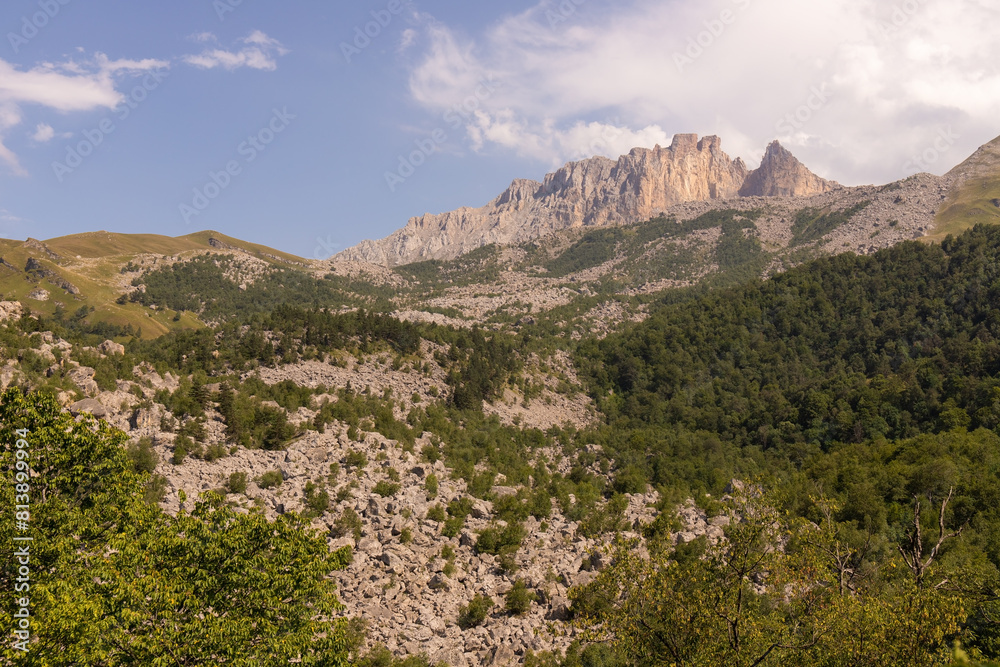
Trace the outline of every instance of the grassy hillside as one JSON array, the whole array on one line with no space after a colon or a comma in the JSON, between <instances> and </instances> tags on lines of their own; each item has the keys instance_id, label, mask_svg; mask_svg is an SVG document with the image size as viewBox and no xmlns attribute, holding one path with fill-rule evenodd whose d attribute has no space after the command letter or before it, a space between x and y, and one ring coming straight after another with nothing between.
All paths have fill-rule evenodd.
<instances>
[{"instance_id":1,"label":"grassy hillside","mask_svg":"<svg viewBox=\"0 0 1000 667\"><path fill-rule=\"evenodd\" d=\"M265 246L248 242L221 234L214 231L208 230L177 238L176 240L184 240L193 242L203 247L213 247L210 243L210 239L214 239L232 247L241 249L259 258L269 261L281 261L304 265L308 264L309 260Z\"/></svg>"},{"instance_id":2,"label":"grassy hillside","mask_svg":"<svg viewBox=\"0 0 1000 667\"><path fill-rule=\"evenodd\" d=\"M122 234L100 231L70 235L49 240L44 243L54 252L67 258L106 258L120 256L129 256L147 253L167 255L173 255L195 250L201 250L209 247L207 242L201 243L187 237L174 238L150 234Z\"/></svg>"},{"instance_id":3,"label":"grassy hillside","mask_svg":"<svg viewBox=\"0 0 1000 667\"><path fill-rule=\"evenodd\" d=\"M246 255L276 267L301 273L304 280L312 280L308 262L299 257L257 244L249 243L208 230L176 238L152 234L126 234L98 231L65 236L45 241L0 240L0 295L7 300L20 301L35 314L48 317L78 313L82 307L88 310L87 322L100 322L140 330L143 338L155 338L171 331L204 326L199 318L191 312L174 312L120 299L129 288L135 272L126 274L126 269L144 266L149 270L177 261L186 262L203 253Z\"/></svg>"},{"instance_id":4,"label":"grassy hillside","mask_svg":"<svg viewBox=\"0 0 1000 667\"><path fill-rule=\"evenodd\" d=\"M949 234L959 234L977 224L1000 224L1000 136L978 150L974 155L953 170L947 175L956 178L955 187L937 215L934 234L928 236L928 240L940 241Z\"/></svg>"}]
</instances>

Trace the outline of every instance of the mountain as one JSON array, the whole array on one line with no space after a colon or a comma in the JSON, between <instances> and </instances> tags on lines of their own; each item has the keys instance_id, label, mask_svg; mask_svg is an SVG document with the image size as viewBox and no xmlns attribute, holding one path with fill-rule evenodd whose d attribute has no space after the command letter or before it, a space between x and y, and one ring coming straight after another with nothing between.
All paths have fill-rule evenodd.
<instances>
[{"instance_id":1,"label":"mountain","mask_svg":"<svg viewBox=\"0 0 1000 667\"><path fill-rule=\"evenodd\" d=\"M774 141L768 146L760 167L749 173L738 194L743 197L754 196L772 197L777 196L808 196L827 192L836 188L837 184L818 177L810 171L786 149L782 147L778 141Z\"/></svg>"},{"instance_id":2,"label":"mountain","mask_svg":"<svg viewBox=\"0 0 1000 667\"><path fill-rule=\"evenodd\" d=\"M945 177L952 182L950 194L936 217L936 233L932 238L938 240L949 234L957 234L978 223L1000 224L1000 136L979 148L973 155L950 171Z\"/></svg>"},{"instance_id":3,"label":"mountain","mask_svg":"<svg viewBox=\"0 0 1000 667\"><path fill-rule=\"evenodd\" d=\"M391 266L429 259L451 259L484 245L521 243L567 228L616 226L650 219L673 206L687 202L718 201L750 196L811 196L835 190L839 185L815 176L776 141L769 146L759 169L750 171L741 159L732 160L721 148L721 140L713 135L700 139L694 134L677 134L669 147L636 148L616 161L599 156L571 163L546 176L543 182L519 179L486 206L412 218L405 227L381 241L366 241L335 256L338 261L360 261Z\"/></svg>"},{"instance_id":4,"label":"mountain","mask_svg":"<svg viewBox=\"0 0 1000 667\"><path fill-rule=\"evenodd\" d=\"M782 665L935 665L957 636L969 654L997 660L996 590L1000 536L1000 403L997 399L1000 226L979 225L946 244L916 243L951 206L996 207L1000 151L993 141L945 177L922 173L884 186L839 187L818 179L776 143L755 171L725 158L712 139L679 138L673 147L575 163L503 203L512 210L538 205L534 195L548 187L553 218L592 220L519 243L485 245L451 260L429 260L390 268L356 262L314 262L208 231L178 238L92 232L52 240L0 241L0 389L27 387L41 392L24 401L17 388L0 400L0 468L11 470L24 441L47 469L31 486L33 544L55 545L51 567L32 569L32 588L57 592L31 607L35 659L52 665L101 664L142 647L141 665L200 651L199 664L216 664L221 653L261 665L239 622L288 648L288 633L253 619L314 619L280 663L332 659L308 642L330 635L325 611L335 581L355 666L621 667L643 663L632 642L581 644L579 632L653 620L685 644L685 664L733 664L727 602L744 590L752 601L740 621L752 651ZM652 217L623 225L593 204L616 186L621 208ZM925 553L917 535L923 515L933 522L941 557ZM732 577L727 554L753 554L754 570ZM0 484L0 513L15 514L14 486ZM100 633L64 633L66 627L87 627L98 613L107 620ZM691 173L713 171L714 191ZM980 582L986 587L943 586L947 581ZM635 196L655 191L665 207ZM95 429L87 412L115 427ZM868 623L877 641L854 631ZM14 664L9 645L0 662Z\"/></svg>"}]
</instances>

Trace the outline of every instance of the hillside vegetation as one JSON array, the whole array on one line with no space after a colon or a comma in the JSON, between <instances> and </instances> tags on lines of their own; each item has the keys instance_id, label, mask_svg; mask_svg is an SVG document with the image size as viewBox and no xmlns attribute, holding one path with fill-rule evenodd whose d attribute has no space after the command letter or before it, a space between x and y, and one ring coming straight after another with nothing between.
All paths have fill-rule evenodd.
<instances>
[{"instance_id":1,"label":"hillside vegetation","mask_svg":"<svg viewBox=\"0 0 1000 667\"><path fill-rule=\"evenodd\" d=\"M38 513L52 547L39 617L53 629L44 637L51 664L137 664L185 649L186 664L212 664L230 633L234 661L291 659L327 664L427 664L414 633L426 632L436 660L490 660L501 643L526 665L946 665L958 657L1000 659L1000 249L1000 227L979 226L934 246L911 241L871 255L820 258L762 280L777 258L758 235L764 212L725 210L683 222L661 219L644 226L589 231L559 245L483 249L454 262L428 262L395 270L409 288L339 275L319 278L288 263L248 263L232 250L127 272L132 289L120 305L198 322L150 340L130 326L100 321L85 304L7 320L0 328L4 383L18 387L4 396L5 422L55 434L42 462L61 488ZM512 261L574 293L568 301L519 323L494 314L485 326L411 322L387 313L401 293L416 299L503 274ZM664 293L631 295L647 317L597 334L573 319L641 281L698 276L693 258L710 259L712 274ZM371 625L328 622L338 604L326 577L345 566L343 599L353 611L417 603L435 613L371 618ZM863 211L804 211L790 231L809 243ZM575 396L591 401L597 417L576 423L551 417L540 429L520 420ZM74 405L87 395L130 435L61 414L53 397ZM182 540L227 573L219 583L176 549ZM79 630L93 615L103 615L108 642L86 645ZM573 292L569 278L610 265L624 268ZM241 602L247 582L260 576L275 585ZM543 644L524 632L547 621L557 631ZM266 533L273 541L264 560L247 545ZM275 605L299 590L303 604L277 614ZM272 620L269 626L241 623L255 613ZM138 641L134 660L118 645ZM183 488L214 492L190 499Z\"/></svg>"}]
</instances>

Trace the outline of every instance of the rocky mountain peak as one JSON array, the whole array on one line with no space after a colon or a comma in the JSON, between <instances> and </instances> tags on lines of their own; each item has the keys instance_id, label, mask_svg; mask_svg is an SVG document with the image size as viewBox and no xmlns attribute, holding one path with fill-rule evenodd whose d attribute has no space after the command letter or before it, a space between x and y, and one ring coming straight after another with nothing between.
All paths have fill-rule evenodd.
<instances>
[{"instance_id":1,"label":"rocky mountain peak","mask_svg":"<svg viewBox=\"0 0 1000 667\"><path fill-rule=\"evenodd\" d=\"M773 141L767 148L760 167L749 174L739 193L742 196L808 196L825 193L840 187L837 183L825 180L815 175L777 141Z\"/></svg>"},{"instance_id":2,"label":"rocky mountain peak","mask_svg":"<svg viewBox=\"0 0 1000 667\"><path fill-rule=\"evenodd\" d=\"M649 219L678 204L735 198L741 196L814 195L840 187L816 176L776 142L769 146L760 168L751 172L741 158L732 159L723 151L720 137L676 134L669 147L636 148L615 160L600 156L569 163L544 177L542 182L519 178L494 200L481 208L463 208L443 214L427 214L411 219L406 226L381 241L366 241L335 256L336 261L359 261L391 266L429 259L450 259L490 243L508 244L525 242L560 230L581 227L622 225Z\"/></svg>"}]
</instances>

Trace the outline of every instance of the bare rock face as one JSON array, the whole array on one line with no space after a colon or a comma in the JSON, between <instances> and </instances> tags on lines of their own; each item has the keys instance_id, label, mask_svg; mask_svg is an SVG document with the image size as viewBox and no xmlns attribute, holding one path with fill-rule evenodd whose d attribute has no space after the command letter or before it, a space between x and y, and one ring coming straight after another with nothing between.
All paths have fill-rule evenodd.
<instances>
[{"instance_id":1,"label":"bare rock face","mask_svg":"<svg viewBox=\"0 0 1000 667\"><path fill-rule=\"evenodd\" d=\"M750 173L738 194L745 197L754 196L770 197L775 196L811 196L825 193L841 187L837 183L824 180L814 174L775 140L768 147L760 167Z\"/></svg>"},{"instance_id":2,"label":"bare rock face","mask_svg":"<svg viewBox=\"0 0 1000 667\"><path fill-rule=\"evenodd\" d=\"M516 179L506 191L482 208L462 208L455 211L412 218L405 227L381 241L366 241L333 257L336 262L363 262L391 266L429 259L450 259L490 243L505 244L522 243L560 230L588 226L598 227L626 224L649 219L677 204L734 198L738 196L810 195L832 190L837 186L815 176L776 142L770 146L760 169L751 172L741 159L732 160L721 148L721 140L714 135L700 139L694 134L677 134L669 147L636 148L616 161L599 156L568 164L545 177L544 182Z\"/></svg>"}]
</instances>

